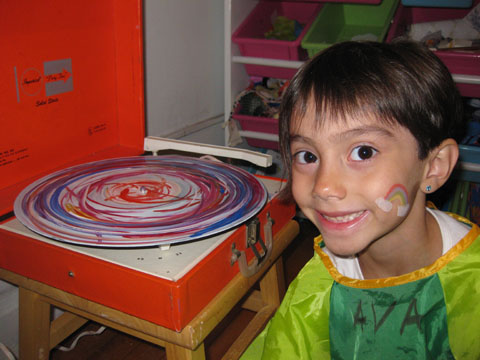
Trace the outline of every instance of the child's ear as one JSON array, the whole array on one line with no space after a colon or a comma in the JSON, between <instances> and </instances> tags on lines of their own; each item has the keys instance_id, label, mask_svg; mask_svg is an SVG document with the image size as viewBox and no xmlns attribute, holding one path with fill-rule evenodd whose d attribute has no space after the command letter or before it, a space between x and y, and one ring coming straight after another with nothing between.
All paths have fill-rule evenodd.
<instances>
[{"instance_id":1,"label":"child's ear","mask_svg":"<svg viewBox=\"0 0 480 360\"><path fill-rule=\"evenodd\" d=\"M447 181L456 165L459 154L458 146L455 140L451 139L446 139L437 147L431 151L427 159L424 178L421 187L422 191L429 193L436 191Z\"/></svg>"}]
</instances>

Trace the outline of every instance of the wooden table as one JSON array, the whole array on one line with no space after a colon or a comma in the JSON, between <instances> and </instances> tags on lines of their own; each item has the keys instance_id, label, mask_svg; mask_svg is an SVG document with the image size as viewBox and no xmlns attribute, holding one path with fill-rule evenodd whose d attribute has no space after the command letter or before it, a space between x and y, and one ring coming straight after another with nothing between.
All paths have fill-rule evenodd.
<instances>
[{"instance_id":1,"label":"wooden table","mask_svg":"<svg viewBox=\"0 0 480 360\"><path fill-rule=\"evenodd\" d=\"M258 334L276 310L284 294L285 288L281 254L299 232L299 224L292 219L275 235L272 254L265 262L264 266L255 274L247 278L240 273L235 276L195 318L180 332L175 331L72 294L7 270L0 268L0 278L19 286L19 351L20 359L48 359L51 350L89 320L91 320L166 348L167 359L206 359L203 342L207 336L234 307L242 301L242 307L256 312L255 316L225 355L225 359L237 359L248 345ZM52 305L66 312L52 322L50 317ZM257 281L260 281L260 291L251 289Z\"/></svg>"}]
</instances>

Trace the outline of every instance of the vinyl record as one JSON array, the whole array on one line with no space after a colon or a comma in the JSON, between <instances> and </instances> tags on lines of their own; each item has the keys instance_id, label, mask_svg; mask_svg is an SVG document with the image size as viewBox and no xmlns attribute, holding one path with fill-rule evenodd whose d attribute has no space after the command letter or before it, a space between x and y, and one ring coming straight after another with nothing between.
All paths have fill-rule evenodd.
<instances>
[{"instance_id":1,"label":"vinyl record","mask_svg":"<svg viewBox=\"0 0 480 360\"><path fill-rule=\"evenodd\" d=\"M15 215L29 229L44 236L65 242L83 245L105 247L146 247L195 240L222 232L240 224L258 213L266 203L267 193L262 183L255 177L242 169L220 162L180 156L138 156L105 160L83 164L58 171L36 181L24 189L16 199L14 207Z\"/></svg>"}]
</instances>

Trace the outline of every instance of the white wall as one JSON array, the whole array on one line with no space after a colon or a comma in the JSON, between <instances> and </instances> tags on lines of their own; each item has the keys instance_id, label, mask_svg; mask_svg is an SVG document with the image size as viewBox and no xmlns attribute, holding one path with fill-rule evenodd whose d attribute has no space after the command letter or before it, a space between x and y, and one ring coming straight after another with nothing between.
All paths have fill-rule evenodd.
<instances>
[{"instance_id":1,"label":"white wall","mask_svg":"<svg viewBox=\"0 0 480 360\"><path fill-rule=\"evenodd\" d=\"M223 131L218 130L223 119L224 105L224 42L223 37L224 21L223 0L144 0L146 103L147 135L179 138L213 125L213 132L203 130L201 138L203 142L223 144Z\"/></svg>"}]
</instances>

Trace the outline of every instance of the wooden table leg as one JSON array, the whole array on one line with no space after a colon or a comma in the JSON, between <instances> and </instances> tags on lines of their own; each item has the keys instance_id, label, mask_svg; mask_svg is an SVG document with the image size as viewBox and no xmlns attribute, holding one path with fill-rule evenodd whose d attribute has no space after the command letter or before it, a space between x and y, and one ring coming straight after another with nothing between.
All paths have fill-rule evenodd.
<instances>
[{"instance_id":1,"label":"wooden table leg","mask_svg":"<svg viewBox=\"0 0 480 360\"><path fill-rule=\"evenodd\" d=\"M186 348L170 343L166 343L165 347L166 349L167 360L205 360L205 351L203 342L196 350L190 350Z\"/></svg>"},{"instance_id":2,"label":"wooden table leg","mask_svg":"<svg viewBox=\"0 0 480 360\"><path fill-rule=\"evenodd\" d=\"M262 307L256 310L256 315L234 342L222 358L222 360L227 360L238 359L253 340L258 336L275 312L282 300L285 292L285 285L283 267L283 259L280 257L271 267L260 281L260 294ZM254 296L253 306L258 308L258 296Z\"/></svg>"},{"instance_id":3,"label":"wooden table leg","mask_svg":"<svg viewBox=\"0 0 480 360\"><path fill-rule=\"evenodd\" d=\"M51 308L50 304L41 300L40 295L19 286L19 354L20 360L26 360L35 359L46 360L49 358L50 346L50 324Z\"/></svg>"},{"instance_id":4,"label":"wooden table leg","mask_svg":"<svg viewBox=\"0 0 480 360\"><path fill-rule=\"evenodd\" d=\"M280 257L272 266L265 275L260 282L260 286L261 296L264 303L270 305L277 307L279 306L282 300L285 293L285 284L283 266L283 259Z\"/></svg>"}]
</instances>

